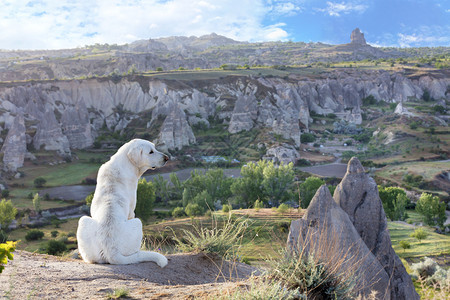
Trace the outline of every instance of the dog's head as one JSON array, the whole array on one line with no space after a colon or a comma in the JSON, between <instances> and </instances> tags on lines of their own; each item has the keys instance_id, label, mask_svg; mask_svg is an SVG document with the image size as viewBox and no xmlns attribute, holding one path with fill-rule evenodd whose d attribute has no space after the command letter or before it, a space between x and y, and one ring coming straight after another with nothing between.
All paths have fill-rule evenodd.
<instances>
[{"instance_id":1,"label":"dog's head","mask_svg":"<svg viewBox=\"0 0 450 300\"><path fill-rule=\"evenodd\" d=\"M134 139L126 144L126 154L131 163L138 168L140 173L144 173L148 169L153 169L158 168L164 166L170 157L158 151L157 151L154 144L148 141L140 139Z\"/></svg>"}]
</instances>

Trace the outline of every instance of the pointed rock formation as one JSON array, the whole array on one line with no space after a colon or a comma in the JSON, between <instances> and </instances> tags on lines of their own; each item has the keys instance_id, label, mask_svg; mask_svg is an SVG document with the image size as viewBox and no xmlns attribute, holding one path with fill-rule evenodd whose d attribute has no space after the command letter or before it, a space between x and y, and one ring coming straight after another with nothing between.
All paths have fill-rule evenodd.
<instances>
[{"instance_id":1,"label":"pointed rock formation","mask_svg":"<svg viewBox=\"0 0 450 300\"><path fill-rule=\"evenodd\" d=\"M252 93L248 96L241 96L237 99L230 122L228 130L231 133L235 133L239 132L243 130L248 131L253 128L255 119L257 118L257 111L258 111L256 103L257 102L255 97Z\"/></svg>"},{"instance_id":2,"label":"pointed rock formation","mask_svg":"<svg viewBox=\"0 0 450 300\"><path fill-rule=\"evenodd\" d=\"M3 158L4 168L5 171L11 171L15 172L19 168L23 166L23 164L27 150L26 143L26 137L25 133L26 131L24 119L23 115L17 115L14 119L12 126L9 130L0 152L3 154Z\"/></svg>"},{"instance_id":3,"label":"pointed rock formation","mask_svg":"<svg viewBox=\"0 0 450 300\"><path fill-rule=\"evenodd\" d=\"M89 119L89 114L85 104L83 101L78 101L75 106L70 106L66 108L62 114L61 119L62 127L64 134L67 138L70 144L70 147L74 149L83 149L92 146L94 140L91 131L91 127Z\"/></svg>"},{"instance_id":4,"label":"pointed rock formation","mask_svg":"<svg viewBox=\"0 0 450 300\"><path fill-rule=\"evenodd\" d=\"M373 179L365 173L364 168L357 158L353 157L349 162L346 174L334 192L334 198L336 202L348 215L350 219L363 241L375 256L383 267L390 279L390 287L391 299L401 299L410 300L419 299L411 279L399 258L393 250L387 226L387 221L378 192L377 185Z\"/></svg>"},{"instance_id":5,"label":"pointed rock formation","mask_svg":"<svg viewBox=\"0 0 450 300\"><path fill-rule=\"evenodd\" d=\"M315 258L327 263L329 269L336 269L337 273L346 276L351 275L356 281L356 285L357 293L362 295L364 299L373 291L377 291L377 299L391 299L389 284L389 278L381 265L365 244L354 227L348 216L334 201L327 187L324 184L316 193L302 219L292 221L288 238L288 249L312 252Z\"/></svg>"},{"instance_id":6,"label":"pointed rock formation","mask_svg":"<svg viewBox=\"0 0 450 300\"><path fill-rule=\"evenodd\" d=\"M364 34L359 30L361 29L357 28L353 30L350 37L351 41L352 44L365 45L366 45L366 41L364 37Z\"/></svg>"},{"instance_id":7,"label":"pointed rock formation","mask_svg":"<svg viewBox=\"0 0 450 300\"><path fill-rule=\"evenodd\" d=\"M57 151L59 155L65 156L67 155L71 155L69 142L66 136L62 132L61 126L56 119L54 112L51 109L47 108L41 120L37 127L36 133L33 139L33 144L36 149L40 149L42 145L46 151Z\"/></svg>"},{"instance_id":8,"label":"pointed rock formation","mask_svg":"<svg viewBox=\"0 0 450 300\"><path fill-rule=\"evenodd\" d=\"M194 144L196 140L191 127L189 126L185 112L179 107L176 103L172 102L170 110L171 111L166 117L162 125L160 133L158 139L159 148L165 151L169 149L180 149L186 145Z\"/></svg>"}]
</instances>

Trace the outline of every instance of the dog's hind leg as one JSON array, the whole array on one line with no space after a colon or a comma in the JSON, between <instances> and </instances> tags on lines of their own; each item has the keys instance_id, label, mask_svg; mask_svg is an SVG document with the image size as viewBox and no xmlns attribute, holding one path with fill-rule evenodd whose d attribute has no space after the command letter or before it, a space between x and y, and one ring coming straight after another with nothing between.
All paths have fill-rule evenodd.
<instances>
[{"instance_id":1,"label":"dog's hind leg","mask_svg":"<svg viewBox=\"0 0 450 300\"><path fill-rule=\"evenodd\" d=\"M84 261L91 263L106 263L102 257L101 252L98 241L96 240L97 236L98 223L92 218L87 216L84 216L80 218L77 231L77 239L79 252Z\"/></svg>"}]
</instances>

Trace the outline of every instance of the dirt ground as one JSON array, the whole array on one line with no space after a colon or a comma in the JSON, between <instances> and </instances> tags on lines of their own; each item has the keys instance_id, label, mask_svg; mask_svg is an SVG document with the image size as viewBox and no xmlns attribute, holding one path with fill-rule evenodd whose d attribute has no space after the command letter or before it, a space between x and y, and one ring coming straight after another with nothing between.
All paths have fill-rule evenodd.
<instances>
[{"instance_id":1,"label":"dirt ground","mask_svg":"<svg viewBox=\"0 0 450 300\"><path fill-rule=\"evenodd\" d=\"M169 263L165 268L161 269L155 263L149 262L129 265L89 264L77 259L63 258L54 256L37 254L24 251L16 251L14 260L9 262L0 277L0 299L107 299L108 294L119 288L125 288L128 292L129 299L204 299L224 294L240 285L245 285L245 280L258 270L245 264L224 261L217 257L211 257L204 254L184 254L168 255Z\"/></svg>"}]
</instances>

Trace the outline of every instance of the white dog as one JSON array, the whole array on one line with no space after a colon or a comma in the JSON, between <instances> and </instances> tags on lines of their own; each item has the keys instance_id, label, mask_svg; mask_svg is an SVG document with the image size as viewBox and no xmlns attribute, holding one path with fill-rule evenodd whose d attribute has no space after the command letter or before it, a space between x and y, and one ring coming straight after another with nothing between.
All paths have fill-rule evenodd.
<instances>
[{"instance_id":1,"label":"white dog","mask_svg":"<svg viewBox=\"0 0 450 300\"><path fill-rule=\"evenodd\" d=\"M143 234L141 221L135 217L134 211L136 206L136 195L138 180L146 170L161 167L169 160L168 156L156 150L153 143L139 139L134 139L124 145L104 164L100 167L97 178L97 184L91 207L91 217L84 216L80 218L77 233L78 246L80 255L86 262L93 263L128 264L150 261L156 262L161 267L166 266L168 262L166 257L158 253L140 250Z\"/></svg>"}]
</instances>

